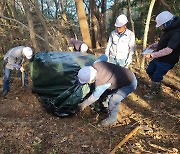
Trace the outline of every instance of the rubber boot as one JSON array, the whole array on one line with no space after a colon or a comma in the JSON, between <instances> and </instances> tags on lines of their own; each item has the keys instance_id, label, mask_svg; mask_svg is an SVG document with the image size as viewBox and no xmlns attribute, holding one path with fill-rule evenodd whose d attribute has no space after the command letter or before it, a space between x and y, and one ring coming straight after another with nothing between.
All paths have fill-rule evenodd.
<instances>
[{"instance_id":1,"label":"rubber boot","mask_svg":"<svg viewBox=\"0 0 180 154\"><path fill-rule=\"evenodd\" d=\"M2 96L6 96L8 94L8 90L3 90L2 95Z\"/></svg>"},{"instance_id":2,"label":"rubber boot","mask_svg":"<svg viewBox=\"0 0 180 154\"><path fill-rule=\"evenodd\" d=\"M115 125L117 122L117 113L111 113L108 118L105 119L101 121L100 126L107 127Z\"/></svg>"},{"instance_id":3,"label":"rubber boot","mask_svg":"<svg viewBox=\"0 0 180 154\"><path fill-rule=\"evenodd\" d=\"M161 86L161 82L152 82L152 83L150 87L151 89L149 94L148 94L144 96L150 99L157 98L157 97L161 97L162 90Z\"/></svg>"}]
</instances>

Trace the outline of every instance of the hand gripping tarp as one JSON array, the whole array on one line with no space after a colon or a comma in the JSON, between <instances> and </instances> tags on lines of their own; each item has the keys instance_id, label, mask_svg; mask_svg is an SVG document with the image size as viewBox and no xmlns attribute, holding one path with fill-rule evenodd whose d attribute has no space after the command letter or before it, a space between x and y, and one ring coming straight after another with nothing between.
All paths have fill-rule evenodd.
<instances>
[{"instance_id":1,"label":"hand gripping tarp","mask_svg":"<svg viewBox=\"0 0 180 154\"><path fill-rule=\"evenodd\" d=\"M30 64L30 71L31 77L33 84L33 91L39 95L45 108L50 112L58 116L67 116L76 113L77 109L77 104L81 103L85 96L90 92L90 88L87 84L81 85L78 80L77 76L79 69L84 66L88 66L92 65L95 60L97 59L96 56L89 54L85 54L78 52L42 52L35 54Z\"/></svg>"}]
</instances>

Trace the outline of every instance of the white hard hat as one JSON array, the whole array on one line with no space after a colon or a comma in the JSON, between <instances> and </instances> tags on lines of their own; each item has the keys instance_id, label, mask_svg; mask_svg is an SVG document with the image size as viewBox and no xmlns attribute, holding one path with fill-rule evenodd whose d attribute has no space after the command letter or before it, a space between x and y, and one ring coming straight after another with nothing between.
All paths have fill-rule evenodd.
<instances>
[{"instance_id":1,"label":"white hard hat","mask_svg":"<svg viewBox=\"0 0 180 154\"><path fill-rule=\"evenodd\" d=\"M123 14L121 14L121 15L117 17L115 24L115 27L121 27L125 25L128 21L127 17Z\"/></svg>"},{"instance_id":2,"label":"white hard hat","mask_svg":"<svg viewBox=\"0 0 180 154\"><path fill-rule=\"evenodd\" d=\"M87 52L88 48L88 46L84 43L83 43L80 48L80 51L83 52Z\"/></svg>"},{"instance_id":3,"label":"white hard hat","mask_svg":"<svg viewBox=\"0 0 180 154\"><path fill-rule=\"evenodd\" d=\"M97 70L95 69L91 66L84 66L84 67L80 69L78 73L78 77L79 81L81 84L88 83L93 80L96 76L97 74Z\"/></svg>"},{"instance_id":4,"label":"white hard hat","mask_svg":"<svg viewBox=\"0 0 180 154\"><path fill-rule=\"evenodd\" d=\"M30 47L26 47L24 48L23 49L23 53L27 59L31 59L32 57L33 52L31 48Z\"/></svg>"},{"instance_id":5,"label":"white hard hat","mask_svg":"<svg viewBox=\"0 0 180 154\"><path fill-rule=\"evenodd\" d=\"M159 27L170 20L174 17L174 15L168 11L165 11L161 12L161 13L157 15L156 20L156 24L157 22L156 27Z\"/></svg>"}]
</instances>

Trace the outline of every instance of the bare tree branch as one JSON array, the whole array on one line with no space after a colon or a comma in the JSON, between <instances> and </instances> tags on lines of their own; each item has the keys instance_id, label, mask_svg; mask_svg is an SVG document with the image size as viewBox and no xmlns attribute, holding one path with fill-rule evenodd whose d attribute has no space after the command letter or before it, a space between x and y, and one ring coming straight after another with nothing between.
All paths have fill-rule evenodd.
<instances>
[{"instance_id":1,"label":"bare tree branch","mask_svg":"<svg viewBox=\"0 0 180 154\"><path fill-rule=\"evenodd\" d=\"M29 31L28 27L26 25L19 21L15 19L10 18L0 15L0 19L1 18L12 21L21 25L23 27L20 27L26 30ZM40 35L36 34L35 34L39 39L45 42L44 37L43 39ZM56 49L54 46L49 43L49 46L53 48L55 51Z\"/></svg>"}]
</instances>

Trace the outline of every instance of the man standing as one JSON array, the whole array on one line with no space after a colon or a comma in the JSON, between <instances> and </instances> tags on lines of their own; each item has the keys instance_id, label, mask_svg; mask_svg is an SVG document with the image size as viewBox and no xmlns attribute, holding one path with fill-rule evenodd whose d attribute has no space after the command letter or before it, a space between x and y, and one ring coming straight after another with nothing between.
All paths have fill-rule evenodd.
<instances>
[{"instance_id":1,"label":"man standing","mask_svg":"<svg viewBox=\"0 0 180 154\"><path fill-rule=\"evenodd\" d=\"M104 61L98 60L92 65L94 66L86 66L80 69L78 73L78 78L80 83L83 84L88 83L94 85L95 87L90 97L85 100L79 105L81 110L84 110L85 108L93 103L98 100L103 93L104 93L107 89L109 94L107 100L108 104L109 114L108 118L104 119L101 123L102 126L110 126L114 125L117 121L117 116L119 109L119 105L122 100L127 97L128 93L129 94L136 89L137 85L137 81L135 76L134 73L127 69L117 65ZM106 60L106 58L102 57L102 59Z\"/></svg>"},{"instance_id":2,"label":"man standing","mask_svg":"<svg viewBox=\"0 0 180 154\"><path fill-rule=\"evenodd\" d=\"M172 69L179 60L180 50L180 17L177 17L168 11L164 11L157 15L156 20L156 27L160 27L160 29L164 32L160 39L159 43L154 43L147 48L155 49L153 50L156 52L145 54L146 59L147 58L151 58L153 59L149 64L146 70L147 73L152 81L152 85L151 88L152 88L151 97L153 97L161 93L161 81L163 80L163 76L171 69Z\"/></svg>"},{"instance_id":3,"label":"man standing","mask_svg":"<svg viewBox=\"0 0 180 154\"><path fill-rule=\"evenodd\" d=\"M127 17L123 14L119 16L118 16L116 20L115 25L116 29L115 30L111 32L105 52L105 53L108 57L110 63L112 63L128 68L128 67L132 61L132 55L134 54L135 46L136 46L135 39L135 34L126 27L127 21L128 23Z\"/></svg>"},{"instance_id":4,"label":"man standing","mask_svg":"<svg viewBox=\"0 0 180 154\"><path fill-rule=\"evenodd\" d=\"M18 46L18 47L13 48L8 51L4 57L4 65L5 67L4 72L3 89L3 96L7 95L7 94L9 90L9 86L10 74L11 70L15 70L15 69L21 72L21 76L22 78L22 73L24 73L24 84L25 86L27 83L26 74L24 72L24 69L22 65L24 61L24 58L31 59L33 54L33 52L31 48L29 47L22 46Z\"/></svg>"}]
</instances>

